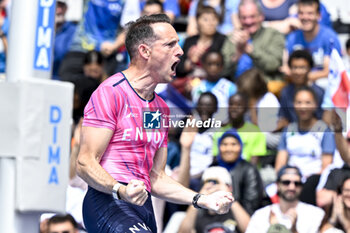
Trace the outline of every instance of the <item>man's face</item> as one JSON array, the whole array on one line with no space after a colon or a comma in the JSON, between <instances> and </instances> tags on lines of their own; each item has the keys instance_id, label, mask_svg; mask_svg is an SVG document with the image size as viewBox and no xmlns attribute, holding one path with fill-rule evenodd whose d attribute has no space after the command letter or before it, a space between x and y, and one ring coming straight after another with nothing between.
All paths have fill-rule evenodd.
<instances>
[{"instance_id":1,"label":"man's face","mask_svg":"<svg viewBox=\"0 0 350 233\"><path fill-rule=\"evenodd\" d=\"M56 9L55 23L57 24L61 24L65 22L65 15L67 10L67 6L66 4L61 2L57 2Z\"/></svg>"},{"instance_id":2,"label":"man's face","mask_svg":"<svg viewBox=\"0 0 350 233\"><path fill-rule=\"evenodd\" d=\"M180 62L180 58L183 54L183 50L181 48L178 43L179 39L177 34L174 28L170 24L166 23L157 23L152 25L154 32L157 36L158 39L150 46L150 55L149 59L150 67L150 71L151 75L157 83L167 83L173 80L173 78L176 74L176 65Z\"/></svg>"},{"instance_id":3,"label":"man's face","mask_svg":"<svg viewBox=\"0 0 350 233\"><path fill-rule=\"evenodd\" d=\"M280 198L288 202L293 202L298 200L302 189L301 177L296 173L295 169L286 169L286 174L282 175L279 182L278 183L278 190Z\"/></svg>"},{"instance_id":4,"label":"man's face","mask_svg":"<svg viewBox=\"0 0 350 233\"><path fill-rule=\"evenodd\" d=\"M78 232L74 227L69 221L65 221L67 222L59 223L52 223L49 225L49 229L48 232L51 233L76 233Z\"/></svg>"},{"instance_id":5,"label":"man's face","mask_svg":"<svg viewBox=\"0 0 350 233\"><path fill-rule=\"evenodd\" d=\"M261 28L261 25L264 19L263 15L260 14L256 5L252 3L247 3L239 8L239 19L242 26L244 30L245 30L251 35L253 34Z\"/></svg>"},{"instance_id":6,"label":"man's face","mask_svg":"<svg viewBox=\"0 0 350 233\"><path fill-rule=\"evenodd\" d=\"M315 3L311 4L298 4L298 17L301 22L302 26L301 30L302 29L305 32L311 32L316 29L317 24L318 26L318 21L320 17L320 15L318 11L317 10L317 4Z\"/></svg>"}]
</instances>

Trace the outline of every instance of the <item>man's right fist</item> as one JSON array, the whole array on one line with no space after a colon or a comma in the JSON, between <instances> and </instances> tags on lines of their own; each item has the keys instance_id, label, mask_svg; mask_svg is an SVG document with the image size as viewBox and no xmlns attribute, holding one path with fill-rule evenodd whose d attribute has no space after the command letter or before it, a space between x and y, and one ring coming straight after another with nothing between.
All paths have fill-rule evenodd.
<instances>
[{"instance_id":1,"label":"man's right fist","mask_svg":"<svg viewBox=\"0 0 350 233\"><path fill-rule=\"evenodd\" d=\"M146 201L148 197L148 193L145 186L143 181L135 180L131 180L127 186L121 186L120 189L119 194L122 200L126 201L133 204L140 206L143 206Z\"/></svg>"}]
</instances>

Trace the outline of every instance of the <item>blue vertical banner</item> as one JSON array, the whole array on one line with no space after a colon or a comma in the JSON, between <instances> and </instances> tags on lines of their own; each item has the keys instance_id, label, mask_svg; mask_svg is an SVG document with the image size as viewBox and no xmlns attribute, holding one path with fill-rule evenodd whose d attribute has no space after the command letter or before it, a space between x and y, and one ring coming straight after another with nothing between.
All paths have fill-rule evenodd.
<instances>
[{"instance_id":1,"label":"blue vertical banner","mask_svg":"<svg viewBox=\"0 0 350 233\"><path fill-rule=\"evenodd\" d=\"M50 71L52 63L52 55L53 39L55 27L55 16L56 0L38 0L38 15L36 29L34 57L34 69L39 70Z\"/></svg>"}]
</instances>

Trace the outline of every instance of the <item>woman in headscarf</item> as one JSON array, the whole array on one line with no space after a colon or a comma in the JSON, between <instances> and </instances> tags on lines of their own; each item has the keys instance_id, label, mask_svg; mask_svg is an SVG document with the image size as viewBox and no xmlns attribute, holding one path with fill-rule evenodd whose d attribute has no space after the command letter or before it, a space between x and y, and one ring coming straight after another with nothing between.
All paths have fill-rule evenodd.
<instances>
[{"instance_id":1,"label":"woman in headscarf","mask_svg":"<svg viewBox=\"0 0 350 233\"><path fill-rule=\"evenodd\" d=\"M246 161L242 158L242 154L243 144L241 139L236 130L232 129L225 132L221 137L218 142L219 150L219 154L215 159L213 164L218 165L227 169L230 173L232 177L232 181L233 193L235 200L239 202L247 212L251 215L257 209L261 207L264 192L263 187L262 181L258 171L255 166L250 163Z\"/></svg>"}]
</instances>

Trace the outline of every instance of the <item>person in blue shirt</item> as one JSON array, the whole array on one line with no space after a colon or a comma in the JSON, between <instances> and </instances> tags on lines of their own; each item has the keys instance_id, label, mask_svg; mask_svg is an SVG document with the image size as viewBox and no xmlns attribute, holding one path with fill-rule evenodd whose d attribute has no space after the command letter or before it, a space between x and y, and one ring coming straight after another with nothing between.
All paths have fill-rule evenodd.
<instances>
[{"instance_id":1,"label":"person in blue shirt","mask_svg":"<svg viewBox=\"0 0 350 233\"><path fill-rule=\"evenodd\" d=\"M329 72L329 59L331 51L333 47L341 54L341 48L339 40L336 33L330 28L319 23L320 15L320 4L318 0L300 0L298 3L298 17L302 24L301 29L293 32L287 37L286 49L290 55L294 50L305 49L311 53L315 64L314 68L308 75L308 79L311 81L315 81L319 79L327 77Z\"/></svg>"},{"instance_id":2,"label":"person in blue shirt","mask_svg":"<svg viewBox=\"0 0 350 233\"><path fill-rule=\"evenodd\" d=\"M281 107L278 114L279 118L277 127L276 131L280 130L292 122L296 122L298 120L296 112L294 108L294 100L293 98L295 93L299 88L308 86L308 74L311 70L314 63L311 54L306 50L295 50L290 56L288 61L288 65L291 71L291 74L289 78L290 83L282 89L280 97L280 101ZM315 92L317 99L318 107L315 113L316 119L321 119L323 112L321 105L324 95L324 90L320 87L314 83L309 86Z\"/></svg>"},{"instance_id":3,"label":"person in blue shirt","mask_svg":"<svg viewBox=\"0 0 350 233\"><path fill-rule=\"evenodd\" d=\"M285 165L297 166L301 171L303 178L306 179L312 175L319 174L331 164L333 160L333 155L336 147L334 135L324 121L318 120L315 116L315 110L317 107L317 100L316 95L310 87L301 87L296 92L294 98L294 107L298 118L297 122L289 124L282 136L276 158L275 169L277 171Z\"/></svg>"},{"instance_id":4,"label":"person in blue shirt","mask_svg":"<svg viewBox=\"0 0 350 233\"><path fill-rule=\"evenodd\" d=\"M81 74L83 61L85 54L89 51L95 50L100 52L106 57L106 61L105 65L109 75L127 68L128 60L124 47L125 39L125 32L122 30L126 23L126 18L129 20L135 20L140 16L138 11L129 11L130 7L136 1L112 0L89 0L85 2L84 9L84 14L82 19L78 24L70 46L69 51L63 61L59 71L60 77L73 74Z\"/></svg>"},{"instance_id":5,"label":"person in blue shirt","mask_svg":"<svg viewBox=\"0 0 350 233\"><path fill-rule=\"evenodd\" d=\"M76 25L74 22L66 21L65 16L68 8L65 0L57 0L56 6L55 27L54 51L54 57L52 77L53 79L58 80L60 79L58 73L60 65L64 57L68 51L74 35L76 29Z\"/></svg>"},{"instance_id":6,"label":"person in blue shirt","mask_svg":"<svg viewBox=\"0 0 350 233\"><path fill-rule=\"evenodd\" d=\"M171 20L171 22L174 22L175 18L179 16L180 16L180 8L177 0L165 0L161 1L157 0L140 0L140 8L143 12L146 15L150 15L146 12L144 12L146 6L152 6L155 8L157 8L157 4L159 6L161 6L160 12L164 12Z\"/></svg>"}]
</instances>

